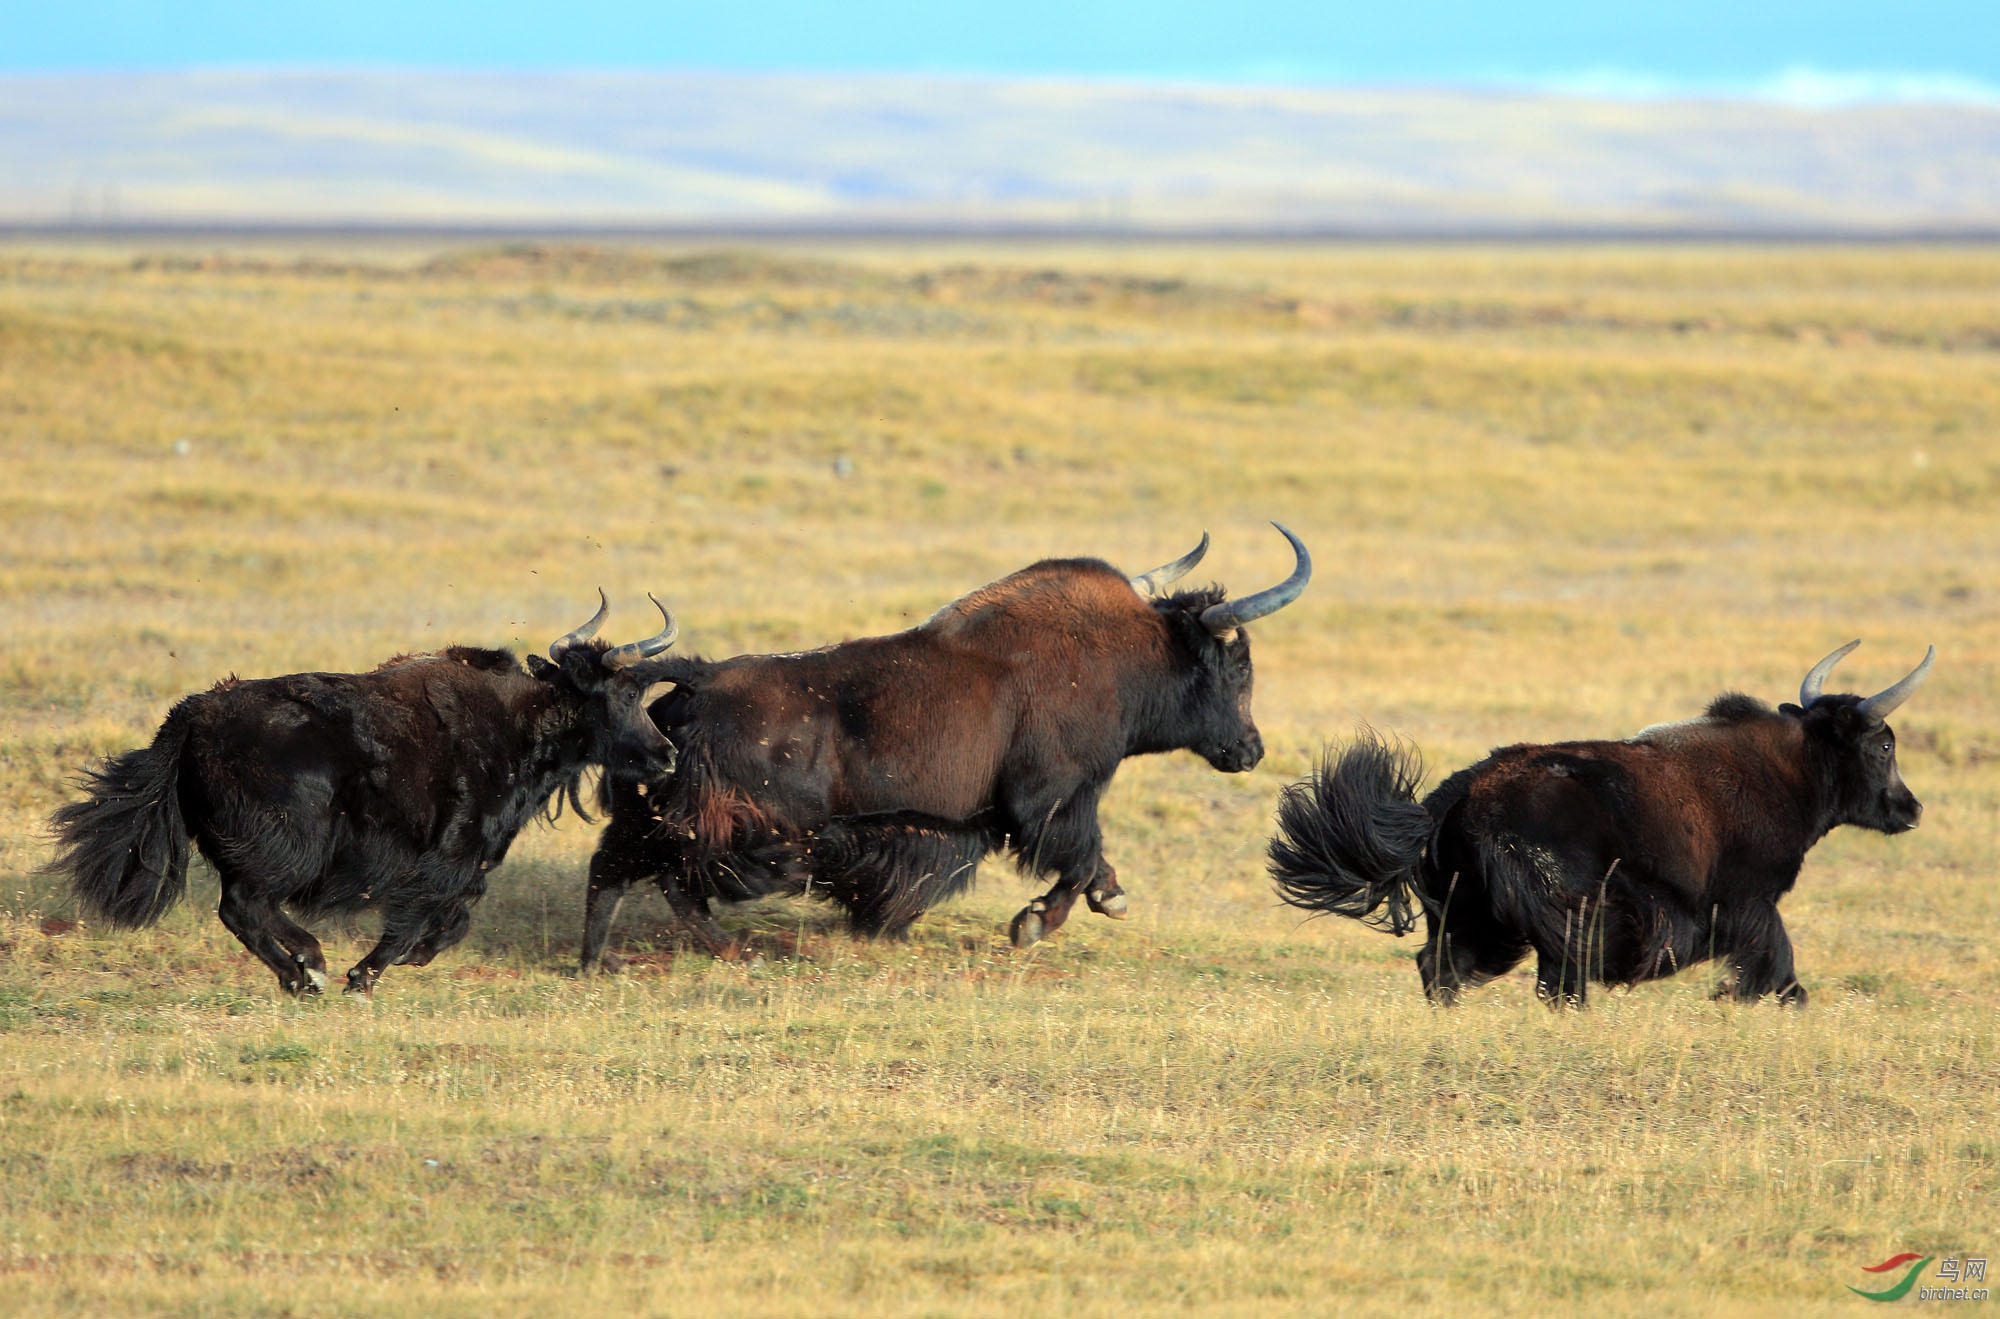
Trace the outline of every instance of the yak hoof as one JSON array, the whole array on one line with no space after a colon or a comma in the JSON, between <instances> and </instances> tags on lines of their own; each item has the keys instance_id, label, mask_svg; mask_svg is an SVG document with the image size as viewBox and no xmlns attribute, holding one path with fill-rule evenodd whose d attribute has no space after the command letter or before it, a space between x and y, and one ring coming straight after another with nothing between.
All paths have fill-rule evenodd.
<instances>
[{"instance_id":1,"label":"yak hoof","mask_svg":"<svg viewBox=\"0 0 2000 1319\"><path fill-rule=\"evenodd\" d=\"M1121 892L1107 895L1094 892L1087 895L1087 902L1091 909L1099 914L1115 920L1124 920L1128 912L1127 896Z\"/></svg>"},{"instance_id":2,"label":"yak hoof","mask_svg":"<svg viewBox=\"0 0 2000 1319\"><path fill-rule=\"evenodd\" d=\"M1022 910L1014 919L1010 926L1010 938L1016 949L1025 949L1040 941L1044 936L1045 924L1041 913L1030 907Z\"/></svg>"},{"instance_id":3,"label":"yak hoof","mask_svg":"<svg viewBox=\"0 0 2000 1319\"><path fill-rule=\"evenodd\" d=\"M323 971L317 968L306 967L302 969L305 979L297 991L302 995L321 995L327 983L327 977Z\"/></svg>"}]
</instances>

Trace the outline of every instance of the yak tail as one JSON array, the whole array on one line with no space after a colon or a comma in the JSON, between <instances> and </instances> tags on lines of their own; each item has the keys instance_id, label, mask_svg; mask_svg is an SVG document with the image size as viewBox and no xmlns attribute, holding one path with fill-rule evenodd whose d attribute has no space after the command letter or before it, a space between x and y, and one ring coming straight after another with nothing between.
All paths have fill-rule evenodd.
<instances>
[{"instance_id":1,"label":"yak tail","mask_svg":"<svg viewBox=\"0 0 2000 1319\"><path fill-rule=\"evenodd\" d=\"M1346 915L1400 936L1415 928L1412 894L1417 889L1419 865L1434 829L1430 815L1415 797L1424 772L1420 755L1406 744L1386 742L1366 729L1337 758L1330 747L1313 775L1284 789L1277 811L1277 831L1268 848L1270 872L1284 902L1310 911Z\"/></svg>"},{"instance_id":2,"label":"yak tail","mask_svg":"<svg viewBox=\"0 0 2000 1319\"><path fill-rule=\"evenodd\" d=\"M178 708L169 714L150 746L110 758L85 771L78 784L88 797L58 808L49 821L59 848L47 870L67 876L85 914L120 928L137 928L154 924L184 896L190 839L183 821L178 784L180 763L188 738L187 716Z\"/></svg>"}]
</instances>

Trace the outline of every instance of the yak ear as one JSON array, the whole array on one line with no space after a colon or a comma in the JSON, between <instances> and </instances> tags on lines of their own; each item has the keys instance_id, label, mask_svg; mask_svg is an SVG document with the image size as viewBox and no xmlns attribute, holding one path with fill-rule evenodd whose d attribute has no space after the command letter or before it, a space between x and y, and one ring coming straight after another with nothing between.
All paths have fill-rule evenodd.
<instances>
[{"instance_id":1,"label":"yak ear","mask_svg":"<svg viewBox=\"0 0 2000 1319\"><path fill-rule=\"evenodd\" d=\"M1200 615L1207 606L1198 601L1178 606L1156 600L1155 606L1179 641L1197 656L1217 643L1217 637L1202 624Z\"/></svg>"},{"instance_id":2,"label":"yak ear","mask_svg":"<svg viewBox=\"0 0 2000 1319\"><path fill-rule=\"evenodd\" d=\"M1804 716L1805 710L1798 705L1786 701L1777 707L1780 714L1796 718Z\"/></svg>"},{"instance_id":3,"label":"yak ear","mask_svg":"<svg viewBox=\"0 0 2000 1319\"><path fill-rule=\"evenodd\" d=\"M1834 729L1841 736L1857 740L1867 736L1883 726L1885 721L1875 717L1860 708L1859 702L1850 699L1839 704L1832 711Z\"/></svg>"},{"instance_id":4,"label":"yak ear","mask_svg":"<svg viewBox=\"0 0 2000 1319\"><path fill-rule=\"evenodd\" d=\"M532 652L526 658L532 676L544 682L586 692L594 689L600 676L593 656L587 652L572 650L565 654L560 662L551 662Z\"/></svg>"}]
</instances>

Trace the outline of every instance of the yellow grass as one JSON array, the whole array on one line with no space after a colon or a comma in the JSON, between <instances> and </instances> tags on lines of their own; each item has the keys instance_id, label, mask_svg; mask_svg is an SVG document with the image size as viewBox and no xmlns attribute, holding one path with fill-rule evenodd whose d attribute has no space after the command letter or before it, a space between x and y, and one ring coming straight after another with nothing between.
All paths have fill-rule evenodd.
<instances>
[{"instance_id":1,"label":"yellow grass","mask_svg":"<svg viewBox=\"0 0 2000 1319\"><path fill-rule=\"evenodd\" d=\"M78 250L0 251L0 1309L10 1313L1113 1313L1803 1313L1834 1310L1888 1254L2000 1254L2000 910L1993 879L2000 750L2000 252L1991 249L853 248L837 250L246 254L218 261ZM42 876L41 822L85 759L145 741L172 700L223 675L356 667L449 640L540 647L611 591L614 635L637 635L657 589L683 619L683 653L796 648L894 628L1042 554L1098 554L1136 571L1215 534L1207 570L1238 589L1275 581L1289 563L1270 517L1302 533L1319 565L1305 600L1255 629L1264 766L1227 778L1184 755L1128 765L1103 813L1134 917L1118 925L1085 914L1026 956L1001 935L1029 890L1001 865L902 944L855 944L824 907L779 902L736 913L764 958L721 966L685 947L656 896L629 904L617 936L634 967L614 979L571 980L590 825L526 833L459 951L386 977L375 1002L288 1002L212 917L213 877L154 932L70 930L71 900ZM1360 719L1415 737L1439 774L1504 741L1627 734L1734 687L1780 701L1819 655L1859 634L1841 685L1873 691L1938 644L1937 674L1899 720L1904 774L1929 808L1914 836L1834 835L1785 904L1812 1008L1710 1004L1711 968L1552 1016L1518 974L1441 1013L1423 1003L1407 942L1276 906L1260 865L1276 790ZM327 931L337 965L363 951L366 921Z\"/></svg>"}]
</instances>

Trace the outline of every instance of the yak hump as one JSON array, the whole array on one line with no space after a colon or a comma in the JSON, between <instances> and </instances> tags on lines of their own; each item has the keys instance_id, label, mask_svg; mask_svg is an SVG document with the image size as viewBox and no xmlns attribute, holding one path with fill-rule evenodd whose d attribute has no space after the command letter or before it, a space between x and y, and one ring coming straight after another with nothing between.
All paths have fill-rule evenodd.
<instances>
[{"instance_id":1,"label":"yak hump","mask_svg":"<svg viewBox=\"0 0 2000 1319\"><path fill-rule=\"evenodd\" d=\"M1677 740L1678 735L1697 733L1702 730L1729 726L1772 714L1771 708L1757 698L1741 693L1727 692L1714 699L1702 716L1692 719L1658 723L1642 729L1629 740L1636 742L1668 742Z\"/></svg>"},{"instance_id":2,"label":"yak hump","mask_svg":"<svg viewBox=\"0 0 2000 1319\"><path fill-rule=\"evenodd\" d=\"M1705 718L1718 723L1734 724L1766 716L1773 713L1770 707L1755 697L1740 692L1726 692L1713 699L1705 713Z\"/></svg>"}]
</instances>

